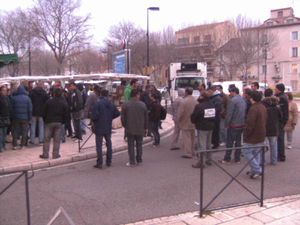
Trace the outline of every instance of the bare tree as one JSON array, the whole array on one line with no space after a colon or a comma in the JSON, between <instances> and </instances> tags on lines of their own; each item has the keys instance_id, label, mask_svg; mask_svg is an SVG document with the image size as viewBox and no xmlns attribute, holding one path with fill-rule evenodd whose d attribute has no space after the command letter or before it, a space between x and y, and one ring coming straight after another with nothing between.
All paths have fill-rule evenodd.
<instances>
[{"instance_id":1,"label":"bare tree","mask_svg":"<svg viewBox=\"0 0 300 225\"><path fill-rule=\"evenodd\" d=\"M76 15L76 11L80 6L80 0L36 0L36 5L33 7L31 16L32 20L31 24L38 38L44 41L49 47L53 53L56 60L58 64L57 71L58 74L61 74L63 70L64 62L67 56L76 49L84 47L84 46L89 38L87 35L88 29L88 22L90 15L83 17Z\"/></svg>"}]
</instances>

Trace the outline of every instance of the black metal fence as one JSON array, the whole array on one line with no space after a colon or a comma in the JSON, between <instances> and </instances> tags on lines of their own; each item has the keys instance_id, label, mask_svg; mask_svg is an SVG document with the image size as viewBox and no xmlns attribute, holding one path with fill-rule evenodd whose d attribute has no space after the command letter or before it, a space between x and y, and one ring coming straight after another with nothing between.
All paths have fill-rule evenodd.
<instances>
[{"instance_id":1,"label":"black metal fence","mask_svg":"<svg viewBox=\"0 0 300 225\"><path fill-rule=\"evenodd\" d=\"M258 149L251 159L244 165L242 167L239 171L235 171L235 175L233 175L227 170L218 162L212 159L212 163L215 165L231 178L219 192L204 206L204 199L203 195L204 185L204 167L202 166L200 168L200 187L199 210L199 216L202 217L205 212L208 211L209 206L229 187L229 185L235 181L237 183L250 194L256 199L255 201L243 203L232 204L229 206L220 207L216 208L210 208L209 211L219 209L224 209L234 207L256 203L260 203L261 208L263 206L264 194L264 179L265 167L264 169L265 163L265 152L269 150L267 145L258 145L260 146L255 146L247 147L243 146L241 147L225 148L219 149L203 150L195 151L198 153L201 166L202 165L204 165L204 154L209 152L211 153L220 152L224 152L230 150L234 150L252 148L256 148ZM257 155L257 154L261 154L261 166L262 170L260 184L260 192L259 196L252 191L237 178L245 169L250 163Z\"/></svg>"},{"instance_id":2,"label":"black metal fence","mask_svg":"<svg viewBox=\"0 0 300 225\"><path fill-rule=\"evenodd\" d=\"M29 179L30 179L34 176L34 172L32 169L32 173L30 177L28 174L28 172L27 170L23 170L25 171L13 172L2 174L0 175L7 175L11 174L20 173L17 177L10 182L4 189L0 191L0 198L2 194L3 194L11 187L23 176L24 176L25 184L25 191L26 203L27 221L27 225L31 225L31 221L30 206L29 186Z\"/></svg>"}]
</instances>

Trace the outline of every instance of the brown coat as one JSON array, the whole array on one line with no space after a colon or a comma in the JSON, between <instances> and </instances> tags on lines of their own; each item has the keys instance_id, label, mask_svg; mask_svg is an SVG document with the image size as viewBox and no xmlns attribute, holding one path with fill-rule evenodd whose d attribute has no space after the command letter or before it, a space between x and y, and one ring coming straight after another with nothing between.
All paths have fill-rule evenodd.
<instances>
[{"instance_id":1,"label":"brown coat","mask_svg":"<svg viewBox=\"0 0 300 225\"><path fill-rule=\"evenodd\" d=\"M251 106L247 115L246 122L246 126L244 132L244 141L245 143L256 144L264 141L266 136L267 115L267 111L264 105L260 102L259 103L255 103Z\"/></svg>"},{"instance_id":2,"label":"brown coat","mask_svg":"<svg viewBox=\"0 0 300 225\"><path fill-rule=\"evenodd\" d=\"M292 101L289 101L289 116L288 121L285 126L284 129L286 131L290 131L294 130L298 120L298 108L296 103Z\"/></svg>"},{"instance_id":3,"label":"brown coat","mask_svg":"<svg viewBox=\"0 0 300 225\"><path fill-rule=\"evenodd\" d=\"M189 95L187 96L186 96L180 105L178 109L178 113L177 115L179 128L185 130L190 130L195 129L195 125L192 123L190 118L193 111L198 102L196 100L193 96Z\"/></svg>"}]
</instances>

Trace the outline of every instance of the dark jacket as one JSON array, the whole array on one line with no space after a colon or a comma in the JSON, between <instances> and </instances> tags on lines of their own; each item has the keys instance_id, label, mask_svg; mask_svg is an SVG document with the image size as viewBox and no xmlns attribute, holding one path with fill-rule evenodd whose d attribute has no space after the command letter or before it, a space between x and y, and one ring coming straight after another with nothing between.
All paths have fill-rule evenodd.
<instances>
[{"instance_id":1,"label":"dark jacket","mask_svg":"<svg viewBox=\"0 0 300 225\"><path fill-rule=\"evenodd\" d=\"M215 112L215 108L214 104L211 101L207 100L209 101L204 101L196 105L193 112L191 116L191 120L195 125L197 130L204 130L208 131L209 130L213 130L215 117L211 113L210 115L206 112L210 111L211 112Z\"/></svg>"},{"instance_id":2,"label":"dark jacket","mask_svg":"<svg viewBox=\"0 0 300 225\"><path fill-rule=\"evenodd\" d=\"M278 136L279 130L279 122L281 119L281 111L279 107L279 99L273 96L271 97L267 97L263 99L263 103L267 110L267 118L266 135L267 137Z\"/></svg>"},{"instance_id":3,"label":"dark jacket","mask_svg":"<svg viewBox=\"0 0 300 225\"><path fill-rule=\"evenodd\" d=\"M150 103L149 110L149 121L154 122L159 122L161 120L160 117L161 107L162 107L157 101L153 101Z\"/></svg>"},{"instance_id":4,"label":"dark jacket","mask_svg":"<svg viewBox=\"0 0 300 225\"><path fill-rule=\"evenodd\" d=\"M122 124L126 131L127 132L132 135L136 135L143 136L145 132L145 131L148 127L148 112L145 104L141 101L133 99L132 99L122 105L121 120Z\"/></svg>"},{"instance_id":5,"label":"dark jacket","mask_svg":"<svg viewBox=\"0 0 300 225\"><path fill-rule=\"evenodd\" d=\"M25 89L24 86L20 85L17 90L13 94L11 97L12 113L12 119L15 120L13 119L25 120L30 121L32 117L32 104L31 100L28 95L28 93Z\"/></svg>"},{"instance_id":6,"label":"dark jacket","mask_svg":"<svg viewBox=\"0 0 300 225\"><path fill-rule=\"evenodd\" d=\"M41 87L36 87L30 92L29 96L31 99L33 108L32 115L35 116L39 117L43 115L44 108L45 104L49 98L49 97L45 90Z\"/></svg>"},{"instance_id":7,"label":"dark jacket","mask_svg":"<svg viewBox=\"0 0 300 225\"><path fill-rule=\"evenodd\" d=\"M255 103L251 106L247 115L246 124L246 126L244 132L244 141L245 143L256 144L264 141L266 136L267 113L267 111L264 105L260 102L259 103Z\"/></svg>"},{"instance_id":8,"label":"dark jacket","mask_svg":"<svg viewBox=\"0 0 300 225\"><path fill-rule=\"evenodd\" d=\"M44 121L46 124L49 123L59 122L64 124L68 115L68 106L66 101L64 97L60 96L62 97L54 97L48 100L45 105L43 115Z\"/></svg>"},{"instance_id":9,"label":"dark jacket","mask_svg":"<svg viewBox=\"0 0 300 225\"><path fill-rule=\"evenodd\" d=\"M70 111L71 113L75 112L79 112L80 111L84 108L84 104L82 94L78 89L75 89L75 90L69 93L69 103Z\"/></svg>"},{"instance_id":10,"label":"dark jacket","mask_svg":"<svg viewBox=\"0 0 300 225\"><path fill-rule=\"evenodd\" d=\"M10 117L11 109L10 100L8 96L0 96L0 127L5 127L9 126L10 122Z\"/></svg>"},{"instance_id":11,"label":"dark jacket","mask_svg":"<svg viewBox=\"0 0 300 225\"><path fill-rule=\"evenodd\" d=\"M287 96L283 93L279 93L277 97L279 98L279 104L281 112L282 117L281 118L279 122L279 125L282 130L286 124L288 120L289 114L289 109Z\"/></svg>"},{"instance_id":12,"label":"dark jacket","mask_svg":"<svg viewBox=\"0 0 300 225\"><path fill-rule=\"evenodd\" d=\"M223 99L220 94L216 94L210 97L210 101L214 104L216 112L216 120L220 120L221 118L221 114L223 107Z\"/></svg>"},{"instance_id":13,"label":"dark jacket","mask_svg":"<svg viewBox=\"0 0 300 225\"><path fill-rule=\"evenodd\" d=\"M100 98L92 109L91 118L94 124L95 130L95 134L98 135L111 134L112 130L112 120L120 116L120 112L119 112L114 104L106 97L100 97Z\"/></svg>"}]
</instances>

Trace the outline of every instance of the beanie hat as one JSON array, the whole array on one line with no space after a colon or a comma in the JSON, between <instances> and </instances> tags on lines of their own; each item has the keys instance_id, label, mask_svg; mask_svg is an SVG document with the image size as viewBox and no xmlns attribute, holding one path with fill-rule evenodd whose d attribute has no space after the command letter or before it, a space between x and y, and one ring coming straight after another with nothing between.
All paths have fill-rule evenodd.
<instances>
[{"instance_id":1,"label":"beanie hat","mask_svg":"<svg viewBox=\"0 0 300 225\"><path fill-rule=\"evenodd\" d=\"M285 89L285 88L284 84L280 83L281 84L277 84L276 87L277 89L283 93L284 93Z\"/></svg>"}]
</instances>

